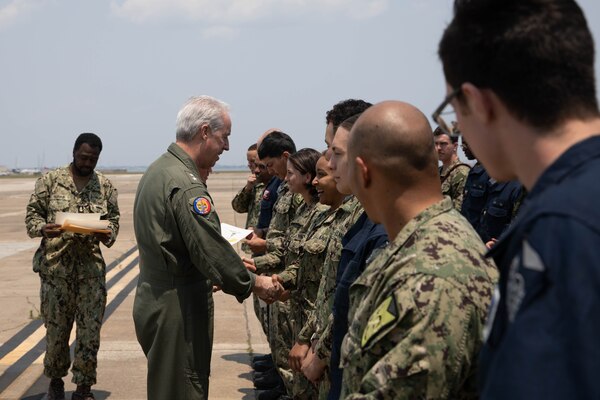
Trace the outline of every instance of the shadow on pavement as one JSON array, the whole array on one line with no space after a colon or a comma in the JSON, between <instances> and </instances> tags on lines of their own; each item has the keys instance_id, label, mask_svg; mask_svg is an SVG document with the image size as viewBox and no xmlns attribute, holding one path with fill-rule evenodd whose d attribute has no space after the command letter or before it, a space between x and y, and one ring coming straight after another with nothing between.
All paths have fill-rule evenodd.
<instances>
[{"instance_id":1,"label":"shadow on pavement","mask_svg":"<svg viewBox=\"0 0 600 400\"><path fill-rule=\"evenodd\" d=\"M245 365L250 366L251 359L249 353L235 353L233 354L223 354L222 358L227 361L232 361Z\"/></svg>"}]
</instances>

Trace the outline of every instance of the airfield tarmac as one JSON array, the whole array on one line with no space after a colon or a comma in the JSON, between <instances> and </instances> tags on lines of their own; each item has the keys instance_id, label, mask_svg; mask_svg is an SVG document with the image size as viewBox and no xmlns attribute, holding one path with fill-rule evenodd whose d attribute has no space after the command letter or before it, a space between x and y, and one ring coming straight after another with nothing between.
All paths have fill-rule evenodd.
<instances>
[{"instance_id":1,"label":"airfield tarmac","mask_svg":"<svg viewBox=\"0 0 600 400\"><path fill-rule=\"evenodd\" d=\"M0 178L0 322L0 400L24 399L29 400L43 399L49 380L43 376L44 328L39 317L39 277L32 271L31 260L40 239L30 239L26 233L24 223L26 205L35 184L34 177ZM98 383L92 388L97 399L130 400L146 398L146 360L136 340L132 318L133 299L139 271L137 250L132 221L133 202L140 174L108 174L109 178L118 189L121 217L119 237L111 249L102 248L107 267L108 304L101 336L101 343L98 359ZM215 328L209 399L255 399L257 394L253 387L250 361L252 355L268 352L266 339L254 314L251 299L240 304L232 297L219 292L215 296ZM209 177L208 187L222 222L243 227L246 215L235 213L231 208L231 199L245 183L247 176L246 172L215 172ZM74 387L69 376L64 379L68 399Z\"/></svg>"}]
</instances>

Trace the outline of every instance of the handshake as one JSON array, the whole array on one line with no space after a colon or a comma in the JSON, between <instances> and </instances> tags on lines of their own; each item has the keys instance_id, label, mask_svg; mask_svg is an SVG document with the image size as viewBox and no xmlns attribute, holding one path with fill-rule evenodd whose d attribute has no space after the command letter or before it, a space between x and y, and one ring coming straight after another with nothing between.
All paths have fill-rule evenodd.
<instances>
[{"instance_id":1,"label":"handshake","mask_svg":"<svg viewBox=\"0 0 600 400\"><path fill-rule=\"evenodd\" d=\"M271 304L278 300L282 300L284 296L287 292L281 284L281 283L269 276L258 275L257 274L253 291L257 296L267 303Z\"/></svg>"},{"instance_id":2,"label":"handshake","mask_svg":"<svg viewBox=\"0 0 600 400\"><path fill-rule=\"evenodd\" d=\"M289 291L285 290L282 284L282 280L277 275L269 276L257 275L253 292L260 298L267 303L270 304L278 300L284 301L289 298ZM247 269L252 272L256 272L256 267L253 259L242 257L242 261Z\"/></svg>"}]
</instances>

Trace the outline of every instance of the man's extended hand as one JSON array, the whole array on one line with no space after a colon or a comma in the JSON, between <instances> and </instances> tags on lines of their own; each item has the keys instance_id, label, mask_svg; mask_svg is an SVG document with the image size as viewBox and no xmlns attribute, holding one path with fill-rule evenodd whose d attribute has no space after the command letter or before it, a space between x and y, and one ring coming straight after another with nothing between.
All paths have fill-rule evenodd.
<instances>
[{"instance_id":1,"label":"man's extended hand","mask_svg":"<svg viewBox=\"0 0 600 400\"><path fill-rule=\"evenodd\" d=\"M247 240L246 241L246 242L248 246L251 250L253 254L264 254L266 251L266 240L259 237L255 234L253 234L251 238Z\"/></svg>"},{"instance_id":2,"label":"man's extended hand","mask_svg":"<svg viewBox=\"0 0 600 400\"><path fill-rule=\"evenodd\" d=\"M257 268L256 268L254 260L250 258L242 257L242 260L246 269L247 269L252 272L256 272Z\"/></svg>"},{"instance_id":3,"label":"man's extended hand","mask_svg":"<svg viewBox=\"0 0 600 400\"><path fill-rule=\"evenodd\" d=\"M98 232L93 235L100 241L106 245L109 243L112 236L112 234L110 233L102 233Z\"/></svg>"},{"instance_id":4,"label":"man's extended hand","mask_svg":"<svg viewBox=\"0 0 600 400\"><path fill-rule=\"evenodd\" d=\"M53 223L49 223L42 226L41 231L42 236L49 238L52 238L57 237L62 233L61 229L61 225Z\"/></svg>"},{"instance_id":5,"label":"man's extended hand","mask_svg":"<svg viewBox=\"0 0 600 400\"><path fill-rule=\"evenodd\" d=\"M288 360L290 367L294 371L301 372L302 363L306 356L309 351L310 347L308 344L295 343L288 355Z\"/></svg>"},{"instance_id":6,"label":"man's extended hand","mask_svg":"<svg viewBox=\"0 0 600 400\"><path fill-rule=\"evenodd\" d=\"M310 381L316 386L322 378L326 367L325 361L321 360L316 353L312 347L311 349L302 363L301 371L306 377Z\"/></svg>"},{"instance_id":7,"label":"man's extended hand","mask_svg":"<svg viewBox=\"0 0 600 400\"><path fill-rule=\"evenodd\" d=\"M283 302L287 301L290 297L291 293L289 290L283 290L279 295L277 299L278 300L282 302ZM271 280L272 278L274 284L278 284L282 286L283 288L283 280L279 275L275 274L274 273L271 277Z\"/></svg>"}]
</instances>

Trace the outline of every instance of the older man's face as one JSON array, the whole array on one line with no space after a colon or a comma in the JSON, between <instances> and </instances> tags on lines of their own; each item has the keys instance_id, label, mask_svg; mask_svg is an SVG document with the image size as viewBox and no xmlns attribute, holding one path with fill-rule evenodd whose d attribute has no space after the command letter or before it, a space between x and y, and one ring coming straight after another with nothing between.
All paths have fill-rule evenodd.
<instances>
[{"instance_id":1,"label":"older man's face","mask_svg":"<svg viewBox=\"0 0 600 400\"><path fill-rule=\"evenodd\" d=\"M203 155L209 165L206 167L213 167L219 159L219 156L225 151L229 151L229 137L231 133L231 120L228 114L225 113L223 117L224 125L218 130L214 132L211 130L208 135L205 145L205 153Z\"/></svg>"}]
</instances>

